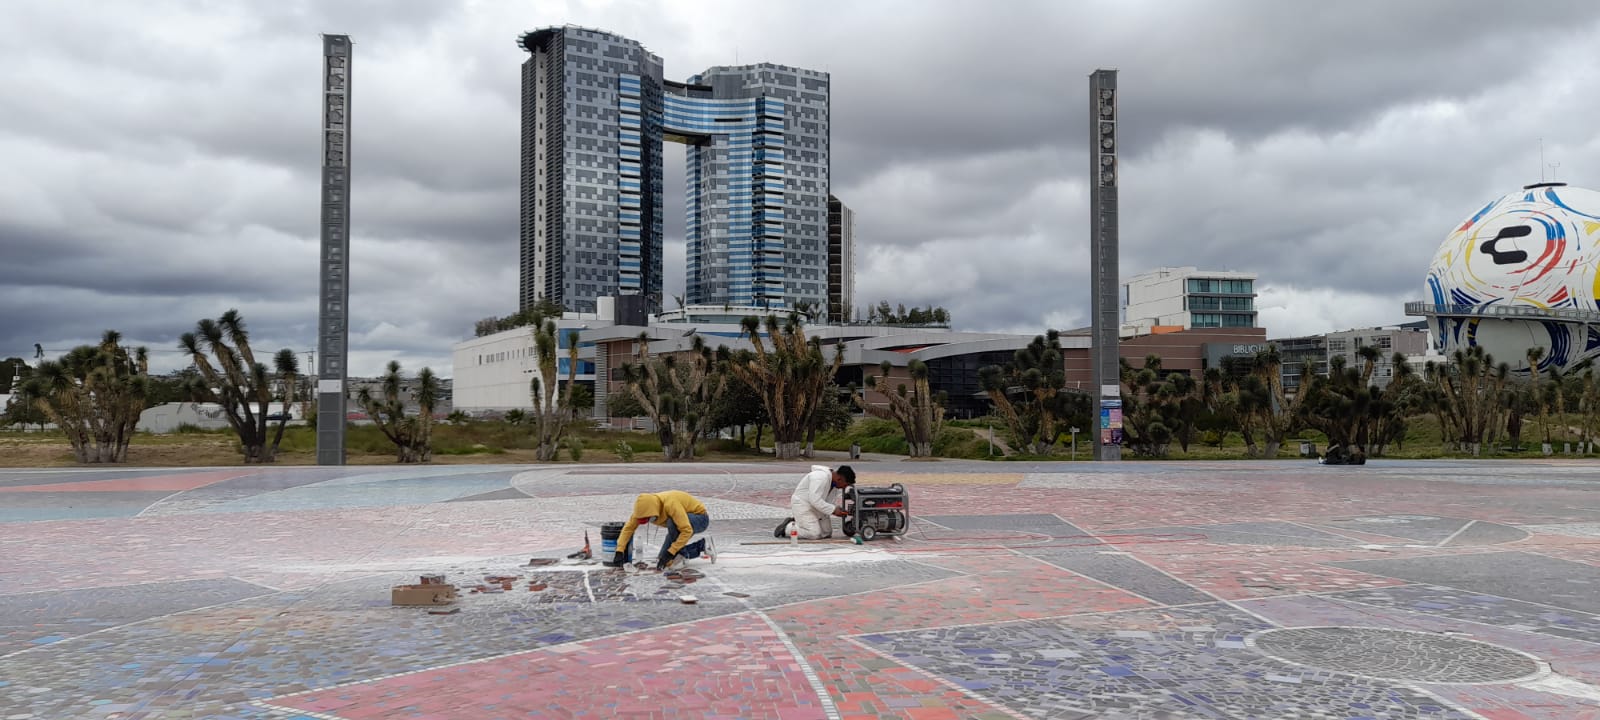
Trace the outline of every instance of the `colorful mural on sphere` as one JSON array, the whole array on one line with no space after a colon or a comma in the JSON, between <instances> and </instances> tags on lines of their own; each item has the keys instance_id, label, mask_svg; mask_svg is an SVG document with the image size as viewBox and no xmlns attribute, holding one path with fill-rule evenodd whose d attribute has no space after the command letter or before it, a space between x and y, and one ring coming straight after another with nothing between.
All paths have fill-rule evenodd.
<instances>
[{"instance_id":1,"label":"colorful mural on sphere","mask_svg":"<svg viewBox=\"0 0 1600 720\"><path fill-rule=\"evenodd\" d=\"M1480 346L1498 362L1507 362L1517 372L1528 373L1527 350L1532 347L1545 348L1539 371L1563 370L1589 358L1600 357L1600 330L1570 318L1533 316L1520 318L1450 317L1446 315L1493 307L1509 307L1600 312L1600 193L1553 183L1530 186L1485 205L1454 229L1439 247L1426 279L1431 303L1449 311L1433 319L1434 343L1446 355L1464 347Z\"/></svg>"}]
</instances>

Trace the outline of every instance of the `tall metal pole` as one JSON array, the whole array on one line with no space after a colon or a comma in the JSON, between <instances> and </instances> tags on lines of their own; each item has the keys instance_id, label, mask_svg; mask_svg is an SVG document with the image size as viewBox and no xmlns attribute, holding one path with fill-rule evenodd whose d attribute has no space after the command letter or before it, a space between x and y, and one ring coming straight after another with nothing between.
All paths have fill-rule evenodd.
<instances>
[{"instance_id":1,"label":"tall metal pole","mask_svg":"<svg viewBox=\"0 0 1600 720\"><path fill-rule=\"evenodd\" d=\"M1090 77L1091 143L1089 156L1091 164L1091 322L1092 330L1093 416L1099 432L1093 434L1094 459L1104 461L1121 460L1121 418L1119 329L1120 325L1117 194L1118 168L1116 160L1117 99L1117 70L1098 69Z\"/></svg>"},{"instance_id":2,"label":"tall metal pole","mask_svg":"<svg viewBox=\"0 0 1600 720\"><path fill-rule=\"evenodd\" d=\"M348 355L350 142L350 79L351 43L347 35L323 35L322 162L319 321L317 368L317 461L319 465L345 465L346 390Z\"/></svg>"}]
</instances>

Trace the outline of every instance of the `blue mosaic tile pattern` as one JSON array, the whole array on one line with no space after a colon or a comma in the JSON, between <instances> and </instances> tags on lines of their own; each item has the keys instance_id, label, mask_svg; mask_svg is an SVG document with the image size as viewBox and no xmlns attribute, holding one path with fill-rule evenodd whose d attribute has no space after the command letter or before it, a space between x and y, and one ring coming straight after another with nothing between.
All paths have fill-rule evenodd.
<instances>
[{"instance_id":1,"label":"blue mosaic tile pattern","mask_svg":"<svg viewBox=\"0 0 1600 720\"><path fill-rule=\"evenodd\" d=\"M1430 696L1386 683L1299 667L1271 659L1246 647L1246 636L1270 626L1225 604L1108 615L1091 624L1067 619L864 635L857 639L898 662L932 673L985 698L1036 718L1227 718L1331 720L1420 718L1466 720L1468 715L1443 707Z\"/></svg>"}]
</instances>

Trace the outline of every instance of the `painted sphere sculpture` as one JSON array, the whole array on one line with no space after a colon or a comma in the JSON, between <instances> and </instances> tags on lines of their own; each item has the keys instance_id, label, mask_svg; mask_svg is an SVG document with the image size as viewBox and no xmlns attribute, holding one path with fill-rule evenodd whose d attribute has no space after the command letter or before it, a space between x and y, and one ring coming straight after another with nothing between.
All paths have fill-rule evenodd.
<instances>
[{"instance_id":1,"label":"painted sphere sculpture","mask_svg":"<svg viewBox=\"0 0 1600 720\"><path fill-rule=\"evenodd\" d=\"M1448 356L1460 348L1479 346L1498 363L1507 362L1516 373L1529 373L1528 349L1542 348L1538 371L1562 371L1600 354L1600 193L1556 183L1535 184L1490 202L1458 224L1440 246L1427 274L1428 301L1443 310L1432 322L1435 346Z\"/></svg>"}]
</instances>

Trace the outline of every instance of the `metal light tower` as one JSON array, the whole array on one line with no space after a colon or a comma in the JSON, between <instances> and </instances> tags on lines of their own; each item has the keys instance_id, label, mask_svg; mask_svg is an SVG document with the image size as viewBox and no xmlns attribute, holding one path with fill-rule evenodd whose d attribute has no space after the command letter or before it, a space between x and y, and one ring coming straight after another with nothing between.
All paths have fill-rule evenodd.
<instances>
[{"instance_id":1,"label":"metal light tower","mask_svg":"<svg viewBox=\"0 0 1600 720\"><path fill-rule=\"evenodd\" d=\"M1094 433L1094 459L1106 461L1121 460L1122 414L1120 390L1119 335L1120 321L1118 247L1116 134L1117 118L1117 70L1099 69L1090 75L1091 108L1091 204L1091 287L1092 337L1091 360L1094 386L1093 413L1099 432Z\"/></svg>"},{"instance_id":2,"label":"metal light tower","mask_svg":"<svg viewBox=\"0 0 1600 720\"><path fill-rule=\"evenodd\" d=\"M348 352L350 135L350 79L351 43L347 35L323 35L322 162L319 319L317 363L317 461L319 465L345 465L346 388Z\"/></svg>"}]
</instances>

